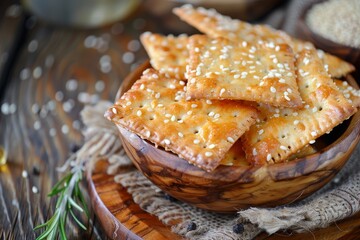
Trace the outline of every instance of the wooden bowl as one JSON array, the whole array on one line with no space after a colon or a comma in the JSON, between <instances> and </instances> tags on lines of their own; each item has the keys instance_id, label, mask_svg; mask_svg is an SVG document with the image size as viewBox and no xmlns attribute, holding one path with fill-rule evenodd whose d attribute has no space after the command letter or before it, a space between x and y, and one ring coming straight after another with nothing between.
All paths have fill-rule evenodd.
<instances>
[{"instance_id":1,"label":"wooden bowl","mask_svg":"<svg viewBox=\"0 0 360 240\"><path fill-rule=\"evenodd\" d=\"M325 146L315 154L288 162L264 166L249 167L221 166L211 173L204 171L173 154L155 146L119 126L120 137L125 150L137 168L150 180L162 190L177 199L207 210L219 212L235 212L240 209L252 206L276 206L293 202L304 198L320 188L330 181L343 166L350 157L360 138L360 111L352 117L323 138L322 142ZM149 63L145 63L125 79L119 91L118 96L130 88L135 81L140 78L142 71L149 67ZM357 86L355 81L350 81L353 86Z\"/></svg>"},{"instance_id":2,"label":"wooden bowl","mask_svg":"<svg viewBox=\"0 0 360 240\"><path fill-rule=\"evenodd\" d=\"M309 27L306 22L306 15L313 5L315 1L308 1L308 5L305 5L302 9L302 11L296 26L295 33L296 37L300 38L307 41L312 42L316 47L347 61L351 63L358 69L360 68L360 48L356 48L347 46L333 41L325 38L313 32ZM322 0L318 0L317 3L324 1Z\"/></svg>"}]
</instances>

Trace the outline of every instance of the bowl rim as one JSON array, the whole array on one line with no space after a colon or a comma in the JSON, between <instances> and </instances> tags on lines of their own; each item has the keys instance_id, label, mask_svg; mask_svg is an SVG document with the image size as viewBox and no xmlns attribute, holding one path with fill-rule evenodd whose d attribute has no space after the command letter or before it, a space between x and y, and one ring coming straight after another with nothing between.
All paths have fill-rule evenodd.
<instances>
[{"instance_id":1,"label":"bowl rim","mask_svg":"<svg viewBox=\"0 0 360 240\"><path fill-rule=\"evenodd\" d=\"M342 145L340 144L348 141L354 144L344 146L347 150L346 152L350 150L350 156L360 141L360 111L358 111L348 119L349 123L343 133L333 142L329 145L312 154L286 162L256 166L251 165L247 166L231 166L221 165L211 172L207 172L189 163L174 153L165 150L161 148L157 148L154 144L144 139L119 125L117 125L120 133L120 137L122 141L126 141L133 146L142 144L140 151L145 148L149 147L160 153L173 161L181 161L182 163L173 171L179 171L193 176L211 180L212 179L220 180L227 183L240 182L249 182L254 181L253 174L258 171L266 171L270 177L278 181L295 178L299 176L311 173L315 170L319 170L326 167L330 162L327 155L332 153ZM151 67L150 61L148 60L140 65L123 80L116 96L116 100L120 97L122 93L131 87L132 83L138 79L146 68ZM359 86L352 76L346 80L354 87L359 89ZM296 166L299 165L307 165L312 167L305 168L306 172L298 172ZM162 157L156 162L168 166ZM228 174L231 168L232 176L224 175ZM130 133L132 141L129 141ZM130 160L134 161L130 155ZM350 157L343 163L344 165Z\"/></svg>"}]
</instances>

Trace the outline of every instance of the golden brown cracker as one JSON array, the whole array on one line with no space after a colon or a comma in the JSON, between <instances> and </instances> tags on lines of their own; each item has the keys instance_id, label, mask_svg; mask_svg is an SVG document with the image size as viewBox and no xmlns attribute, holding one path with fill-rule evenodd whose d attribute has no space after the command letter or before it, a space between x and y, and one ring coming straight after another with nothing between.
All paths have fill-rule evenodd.
<instances>
[{"instance_id":1,"label":"golden brown cracker","mask_svg":"<svg viewBox=\"0 0 360 240\"><path fill-rule=\"evenodd\" d=\"M275 46L266 44L251 45L244 41L240 43L235 43L223 38L211 39L204 35L195 35L189 38L189 44L190 58L187 73L189 79L187 87L187 94L194 99L225 99L253 101L267 103L275 106L294 107L298 107L302 105L301 97L298 91L294 67L294 56L289 46L285 44Z\"/></svg>"},{"instance_id":2,"label":"golden brown cracker","mask_svg":"<svg viewBox=\"0 0 360 240\"><path fill-rule=\"evenodd\" d=\"M344 95L344 96L354 107L359 108L360 106L360 90L358 89L356 89L348 84L348 82L336 79L334 81L336 85L339 89Z\"/></svg>"},{"instance_id":3,"label":"golden brown cracker","mask_svg":"<svg viewBox=\"0 0 360 240\"><path fill-rule=\"evenodd\" d=\"M174 77L180 79L185 79L184 75L186 70L187 60L189 56L188 49L187 51L188 36L184 34L177 37L171 35L165 36L148 32L144 32L140 37L142 43L150 58L151 65L157 70L161 73L166 74L170 77Z\"/></svg>"},{"instance_id":4,"label":"golden brown cracker","mask_svg":"<svg viewBox=\"0 0 360 240\"><path fill-rule=\"evenodd\" d=\"M124 94L106 114L109 119L157 145L175 153L189 162L199 167L208 171L214 170L220 163L230 148L238 139L255 121L257 114L256 109L240 103L231 101L186 100L184 89L186 87L183 81L161 75L155 69L147 69L143 74L140 80L136 81L130 90Z\"/></svg>"},{"instance_id":5,"label":"golden brown cracker","mask_svg":"<svg viewBox=\"0 0 360 240\"><path fill-rule=\"evenodd\" d=\"M308 144L314 143L316 138L330 131L336 126L341 123L355 113L356 109L346 100L326 71L322 63L315 50L304 50L299 55L296 61L299 89L301 95L304 102L304 108L299 110L289 109L282 109L260 106L259 108L265 112L264 118L250 128L250 130L243 135L242 140L247 159L251 164L262 164L286 161L289 156Z\"/></svg>"}]
</instances>

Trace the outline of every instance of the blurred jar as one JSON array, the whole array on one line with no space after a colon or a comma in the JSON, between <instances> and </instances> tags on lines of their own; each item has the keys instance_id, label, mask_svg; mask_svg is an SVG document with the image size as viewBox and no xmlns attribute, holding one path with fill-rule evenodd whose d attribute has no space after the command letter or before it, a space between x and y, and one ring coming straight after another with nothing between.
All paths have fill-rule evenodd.
<instances>
[{"instance_id":1,"label":"blurred jar","mask_svg":"<svg viewBox=\"0 0 360 240\"><path fill-rule=\"evenodd\" d=\"M26 9L41 19L47 22L58 25L89 28L96 27L108 24L122 19L126 17L134 11L139 6L140 0L21 0Z\"/></svg>"}]
</instances>

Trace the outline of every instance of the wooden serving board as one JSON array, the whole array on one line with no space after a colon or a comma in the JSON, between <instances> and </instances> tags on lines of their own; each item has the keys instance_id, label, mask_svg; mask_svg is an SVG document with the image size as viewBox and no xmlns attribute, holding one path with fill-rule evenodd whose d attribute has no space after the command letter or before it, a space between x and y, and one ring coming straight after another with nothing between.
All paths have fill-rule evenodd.
<instances>
[{"instance_id":1,"label":"wooden serving board","mask_svg":"<svg viewBox=\"0 0 360 240\"><path fill-rule=\"evenodd\" d=\"M171 232L170 228L164 225L154 216L142 210L133 200L131 196L124 187L114 181L114 176L106 173L108 165L107 160L101 160L95 165L93 170L87 173L88 188L92 206L106 234L112 239L146 239L153 240L169 239L173 240L182 239L182 237ZM297 240L306 239L327 240L344 239L348 240L360 238L360 212L352 217L336 223L325 229L320 229L305 233L300 234L292 233L277 233L270 236L264 232L255 238L257 239L293 239Z\"/></svg>"}]
</instances>

